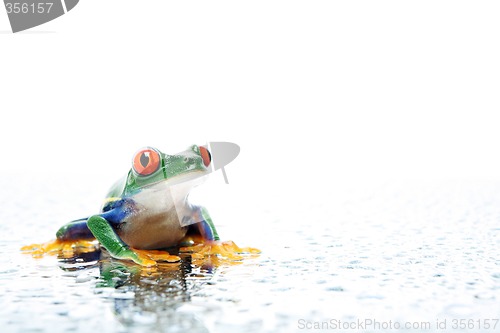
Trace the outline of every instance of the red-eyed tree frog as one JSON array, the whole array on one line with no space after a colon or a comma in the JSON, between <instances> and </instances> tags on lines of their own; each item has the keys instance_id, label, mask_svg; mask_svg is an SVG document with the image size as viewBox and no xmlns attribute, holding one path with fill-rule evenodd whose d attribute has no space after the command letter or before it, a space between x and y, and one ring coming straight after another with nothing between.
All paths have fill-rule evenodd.
<instances>
[{"instance_id":1,"label":"red-eyed tree frog","mask_svg":"<svg viewBox=\"0 0 500 333\"><path fill-rule=\"evenodd\" d=\"M193 186L192 180L210 172L211 155L208 149L202 146L194 145L182 152L174 155L167 155L155 148L147 147L140 150L133 156L132 167L126 175L112 186L104 201L100 213L86 218L75 220L61 227L56 234L56 240L46 243L26 246L21 249L36 255L41 255L75 247L95 239L115 258L132 260L141 266L154 266L158 261L177 262L179 257L160 250L184 244L194 236L202 239L201 243L194 246L180 248L181 252L193 252L198 256L216 255L232 260L242 259L240 253L257 253L260 251L252 248L240 248L230 241L221 243L219 236L207 210L203 207L190 204L188 200L189 193ZM175 196L171 190L175 185Z\"/></svg>"}]
</instances>

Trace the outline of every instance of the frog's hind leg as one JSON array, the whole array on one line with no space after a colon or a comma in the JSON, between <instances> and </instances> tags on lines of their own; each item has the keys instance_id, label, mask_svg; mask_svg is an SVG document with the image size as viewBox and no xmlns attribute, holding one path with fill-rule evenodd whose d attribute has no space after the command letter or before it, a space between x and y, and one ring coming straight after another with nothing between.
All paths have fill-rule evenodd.
<instances>
[{"instance_id":1,"label":"frog's hind leg","mask_svg":"<svg viewBox=\"0 0 500 333\"><path fill-rule=\"evenodd\" d=\"M84 219L75 220L68 223L59 229L56 234L56 240L50 241L45 243L28 245L21 248L21 250L34 256L42 256L45 254L54 254L61 253L65 256L73 255L76 252L91 252L97 250L97 243L92 242L95 238L87 226L87 218L82 218Z\"/></svg>"},{"instance_id":2,"label":"frog's hind leg","mask_svg":"<svg viewBox=\"0 0 500 333\"><path fill-rule=\"evenodd\" d=\"M189 235L188 235L195 243L195 245L186 247L181 247L179 252L187 252L192 253L193 258L198 259L213 255L232 261L235 260L241 260L245 257L239 254L255 254L260 253L260 250L252 248L240 248L232 241L227 241L221 242L219 236L208 212L205 207L199 207L198 213L200 222L190 226ZM196 244L196 240L201 238L202 243Z\"/></svg>"}]
</instances>

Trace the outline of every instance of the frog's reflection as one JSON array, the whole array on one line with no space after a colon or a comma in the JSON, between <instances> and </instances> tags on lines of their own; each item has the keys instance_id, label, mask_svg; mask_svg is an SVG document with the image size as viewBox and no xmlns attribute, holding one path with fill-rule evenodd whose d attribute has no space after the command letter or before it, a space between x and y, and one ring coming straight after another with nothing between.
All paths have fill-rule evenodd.
<instances>
[{"instance_id":1,"label":"frog's reflection","mask_svg":"<svg viewBox=\"0 0 500 333\"><path fill-rule=\"evenodd\" d=\"M96 292L107 296L112 300L114 313L119 321L127 327L140 327L148 326L148 330L161 332L175 330L208 332L208 330L193 313L186 311L177 311L181 306L190 302L193 295L201 290L206 283L213 284L212 279L218 267L227 264L215 256L201 260L192 258L191 254L178 254L181 258L180 263L161 263L153 268L145 268L130 261L119 260L111 258L106 250L81 253L71 257L60 258L62 263L61 268L65 270L98 269L99 276L96 285ZM238 263L232 261L232 265Z\"/></svg>"}]
</instances>

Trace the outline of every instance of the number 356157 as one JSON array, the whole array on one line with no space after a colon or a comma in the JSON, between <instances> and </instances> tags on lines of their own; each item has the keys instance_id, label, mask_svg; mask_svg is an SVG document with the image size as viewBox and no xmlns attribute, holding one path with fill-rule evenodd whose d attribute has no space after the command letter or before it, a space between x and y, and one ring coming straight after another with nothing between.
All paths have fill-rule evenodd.
<instances>
[{"instance_id":1,"label":"number 356157","mask_svg":"<svg viewBox=\"0 0 500 333\"><path fill-rule=\"evenodd\" d=\"M38 4L32 3L31 4L25 3L7 3L5 4L8 15L9 14L13 13L16 14L22 13L25 14L31 13L34 14L39 14L50 13L50 11L53 5L53 3L36 3Z\"/></svg>"}]
</instances>

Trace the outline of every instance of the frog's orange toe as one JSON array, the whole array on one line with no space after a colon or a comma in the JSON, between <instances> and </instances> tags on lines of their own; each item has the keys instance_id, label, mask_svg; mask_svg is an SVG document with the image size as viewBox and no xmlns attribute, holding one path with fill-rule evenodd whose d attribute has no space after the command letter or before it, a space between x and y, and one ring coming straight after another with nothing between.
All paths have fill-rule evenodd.
<instances>
[{"instance_id":1,"label":"frog's orange toe","mask_svg":"<svg viewBox=\"0 0 500 333\"><path fill-rule=\"evenodd\" d=\"M68 241L62 241L58 239L44 243L27 245L22 247L20 250L35 257L40 257L46 254L52 255L60 253L67 255L71 254L71 255L77 251L81 253L86 252L91 252L97 249L95 242L90 241L86 240Z\"/></svg>"},{"instance_id":2,"label":"frog's orange toe","mask_svg":"<svg viewBox=\"0 0 500 333\"><path fill-rule=\"evenodd\" d=\"M180 252L187 252L192 253L192 258L199 259L213 255L230 260L241 260L245 257L239 254L256 254L260 253L260 250L253 248L241 248L236 245L233 241L226 241L224 242L216 241L214 242L207 242L204 244L198 244L193 246L180 248Z\"/></svg>"},{"instance_id":3,"label":"frog's orange toe","mask_svg":"<svg viewBox=\"0 0 500 333\"><path fill-rule=\"evenodd\" d=\"M158 262L166 262L173 263L178 262L182 259L179 257L174 255L170 255L167 251L151 250L144 250L132 249L142 261L140 265L147 266L154 266Z\"/></svg>"}]
</instances>

